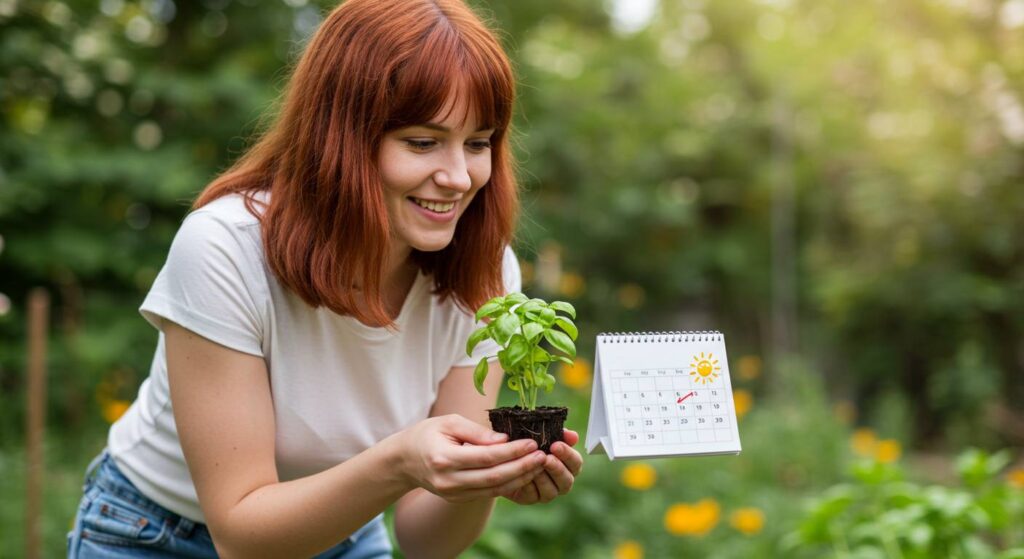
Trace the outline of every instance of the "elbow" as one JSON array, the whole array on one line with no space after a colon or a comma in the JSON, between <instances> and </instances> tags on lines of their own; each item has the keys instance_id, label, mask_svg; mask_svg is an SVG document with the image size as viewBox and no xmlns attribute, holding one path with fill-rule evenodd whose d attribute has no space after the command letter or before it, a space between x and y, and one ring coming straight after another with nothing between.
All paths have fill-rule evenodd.
<instances>
[{"instance_id":1,"label":"elbow","mask_svg":"<svg viewBox=\"0 0 1024 559\"><path fill-rule=\"evenodd\" d=\"M245 529L245 522L231 522L231 515L225 515L215 521L208 519L208 527L212 541L218 556L223 559L235 559L264 558L268 559L289 556L276 551L276 546L268 545L266 541L257 537L254 531Z\"/></svg>"}]
</instances>

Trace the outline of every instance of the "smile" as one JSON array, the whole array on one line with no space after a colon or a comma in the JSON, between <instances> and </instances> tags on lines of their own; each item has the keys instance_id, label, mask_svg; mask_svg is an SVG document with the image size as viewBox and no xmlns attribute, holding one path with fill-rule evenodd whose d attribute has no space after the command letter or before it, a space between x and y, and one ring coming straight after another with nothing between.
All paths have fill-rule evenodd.
<instances>
[{"instance_id":1,"label":"smile","mask_svg":"<svg viewBox=\"0 0 1024 559\"><path fill-rule=\"evenodd\" d=\"M412 197L408 198L421 207L438 214L445 214L449 212L454 208L456 204L455 202L441 203L425 201Z\"/></svg>"}]
</instances>

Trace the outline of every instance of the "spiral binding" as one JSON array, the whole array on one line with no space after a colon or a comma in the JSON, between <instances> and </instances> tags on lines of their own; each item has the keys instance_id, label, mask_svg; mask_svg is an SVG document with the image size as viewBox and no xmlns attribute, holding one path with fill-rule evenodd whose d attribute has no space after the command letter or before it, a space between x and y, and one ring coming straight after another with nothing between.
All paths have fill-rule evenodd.
<instances>
[{"instance_id":1,"label":"spiral binding","mask_svg":"<svg viewBox=\"0 0 1024 559\"><path fill-rule=\"evenodd\" d=\"M721 341L725 338L720 331L660 331L658 332L615 332L599 333L597 337L599 342L616 343L630 343L676 341L688 342L693 341Z\"/></svg>"}]
</instances>

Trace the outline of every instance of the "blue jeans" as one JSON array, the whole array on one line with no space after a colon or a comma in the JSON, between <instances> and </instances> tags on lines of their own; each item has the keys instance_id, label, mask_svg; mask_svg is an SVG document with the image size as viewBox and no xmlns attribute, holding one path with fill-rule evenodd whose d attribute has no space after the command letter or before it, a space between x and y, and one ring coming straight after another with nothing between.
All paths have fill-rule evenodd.
<instances>
[{"instance_id":1,"label":"blue jeans","mask_svg":"<svg viewBox=\"0 0 1024 559\"><path fill-rule=\"evenodd\" d=\"M73 529L68 535L68 557L84 559L101 558L176 558L181 557L216 558L217 554L207 526L180 516L162 507L143 495L121 472L105 449L87 468L82 498L77 512ZM381 513L342 542L318 555L314 559L375 559L392 556L392 547Z\"/></svg>"}]
</instances>

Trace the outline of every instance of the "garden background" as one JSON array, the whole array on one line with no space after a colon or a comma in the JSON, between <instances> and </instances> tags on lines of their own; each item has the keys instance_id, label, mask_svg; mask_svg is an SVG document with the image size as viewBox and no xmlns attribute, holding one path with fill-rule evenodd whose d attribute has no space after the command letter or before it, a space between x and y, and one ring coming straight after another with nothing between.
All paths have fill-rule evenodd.
<instances>
[{"instance_id":1,"label":"garden background","mask_svg":"<svg viewBox=\"0 0 1024 559\"><path fill-rule=\"evenodd\" d=\"M517 128L524 206L517 249L527 294L573 302L579 312L580 360L559 372L557 392L540 398L572 407L567 427L586 432L595 334L601 331L718 329L725 333L744 450L740 456L613 463L592 455L572 492L550 504L522 508L501 501L487 531L466 557L976 557L1024 557L1024 65L1024 0L739 0L721 3L702 0L516 0L473 3L498 26L521 81ZM26 300L30 288L44 285L52 296L44 522L45 556L59 556L77 503L83 470L148 373L157 333L136 313L192 197L245 148L287 78L287 68L331 4L292 0L0 0L0 557L18 557L23 551Z\"/></svg>"}]
</instances>

